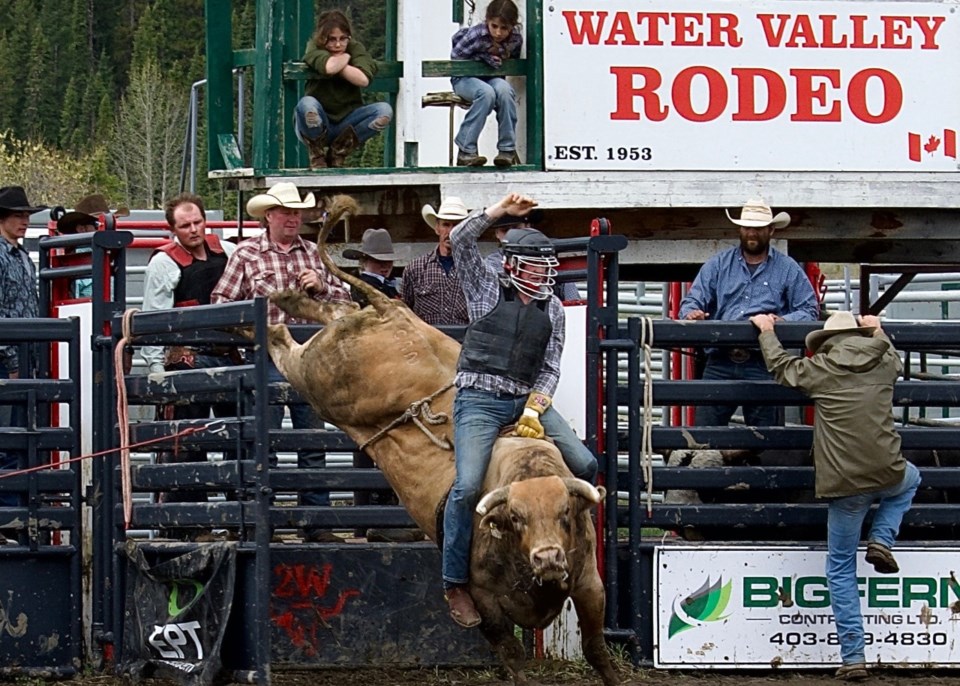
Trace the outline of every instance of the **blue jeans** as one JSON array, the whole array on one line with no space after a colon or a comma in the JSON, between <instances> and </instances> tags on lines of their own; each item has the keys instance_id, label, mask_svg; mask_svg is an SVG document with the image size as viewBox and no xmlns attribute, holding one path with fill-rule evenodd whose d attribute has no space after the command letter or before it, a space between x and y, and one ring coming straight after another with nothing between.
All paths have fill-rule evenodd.
<instances>
[{"instance_id":1,"label":"blue jeans","mask_svg":"<svg viewBox=\"0 0 960 686\"><path fill-rule=\"evenodd\" d=\"M747 361L739 363L721 357L724 353L709 355L702 377L703 380L771 380L771 375L767 370L762 357L752 357ZM736 405L701 405L696 407L695 416L695 426L727 426L737 407ZM778 406L742 405L745 424L749 426L773 426L782 425Z\"/></svg>"},{"instance_id":2,"label":"blue jeans","mask_svg":"<svg viewBox=\"0 0 960 686\"><path fill-rule=\"evenodd\" d=\"M9 427L16 427L25 426L24 408L16 406L0 405L0 426ZM15 470L25 466L20 464L22 455L22 451L0 450L0 470ZM15 507L23 505L23 496L11 493L0 494L0 507ZM9 379L9 373L5 365L0 362L0 379Z\"/></svg>"},{"instance_id":3,"label":"blue jeans","mask_svg":"<svg viewBox=\"0 0 960 686\"><path fill-rule=\"evenodd\" d=\"M865 645L862 615L857 580L857 555L863 521L872 504L879 501L868 538L892 549L904 514L908 511L921 480L919 472L913 464L908 462L903 480L895 486L885 490L840 498L830 501L828 511L828 550L826 574L840 645L842 664L865 663Z\"/></svg>"},{"instance_id":4,"label":"blue jeans","mask_svg":"<svg viewBox=\"0 0 960 686\"><path fill-rule=\"evenodd\" d=\"M465 153L476 154L478 150L478 140L489 114L496 109L498 126L498 151L516 151L517 99L515 91L504 78L494 77L487 81L472 77L460 77L453 85L453 92L472 103L462 123L455 140L459 149Z\"/></svg>"},{"instance_id":5,"label":"blue jeans","mask_svg":"<svg viewBox=\"0 0 960 686\"><path fill-rule=\"evenodd\" d=\"M469 560L474 512L490 460L493 446L502 427L515 423L522 413L528 396L502 395L470 388L461 388L457 390L454 406L454 430L456 477L444 511L442 574L445 587L466 584L469 579ZM562 416L551 407L540 417L545 433L553 439L574 476L594 483L597 472L597 460L576 435Z\"/></svg>"},{"instance_id":6,"label":"blue jeans","mask_svg":"<svg viewBox=\"0 0 960 686\"><path fill-rule=\"evenodd\" d=\"M290 409L292 424L295 429L324 429L324 423L308 404L291 404L287 405L270 405L270 415L269 420L271 429L281 429L285 406ZM313 450L300 450L298 454L298 468L303 469L325 468L325 452ZM302 491L300 495L301 504L307 506L329 506L329 491ZM271 361L268 371L268 383L287 383L286 379L279 371ZM271 466L276 466L276 456L271 453Z\"/></svg>"},{"instance_id":7,"label":"blue jeans","mask_svg":"<svg viewBox=\"0 0 960 686\"><path fill-rule=\"evenodd\" d=\"M329 143L348 127L352 127L361 143L378 134L388 126L393 114L391 106L383 101L362 106L354 110L337 123L331 121L318 100L311 96L305 96L299 101L294 113L294 129L299 140L305 144L310 140L317 140L326 132ZM306 114L312 111L320 116L320 126L311 127L306 124Z\"/></svg>"}]
</instances>

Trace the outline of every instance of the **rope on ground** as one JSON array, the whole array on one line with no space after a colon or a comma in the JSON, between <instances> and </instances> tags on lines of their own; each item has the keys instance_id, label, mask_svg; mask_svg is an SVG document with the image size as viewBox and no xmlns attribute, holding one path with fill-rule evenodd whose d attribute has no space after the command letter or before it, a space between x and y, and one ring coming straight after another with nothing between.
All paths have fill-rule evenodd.
<instances>
[{"instance_id":1,"label":"rope on ground","mask_svg":"<svg viewBox=\"0 0 960 686\"><path fill-rule=\"evenodd\" d=\"M122 319L122 338L117 344L114 351L114 372L116 385L117 405L117 415L119 432L122 496L125 528L129 528L132 517L132 478L130 466L130 444L129 411L126 391L124 363L123 358L126 347L132 339L132 318L140 310L133 308L129 308L124 313Z\"/></svg>"},{"instance_id":2,"label":"rope on ground","mask_svg":"<svg viewBox=\"0 0 960 686\"><path fill-rule=\"evenodd\" d=\"M641 326L640 344L642 352L644 384L643 393L643 408L641 448L641 464L643 471L643 476L646 486L646 504L648 517L652 516L653 502L653 468L652 461L653 457L652 440L653 413L652 372L652 349L654 338L653 318L648 317L642 317L640 322Z\"/></svg>"},{"instance_id":3,"label":"rope on ground","mask_svg":"<svg viewBox=\"0 0 960 686\"><path fill-rule=\"evenodd\" d=\"M452 387L454 383L450 383L428 396L411 404L404 413L359 446L359 450L363 450L367 447L381 438L394 428L411 420L427 437L434 445L446 450L452 450L452 446L447 438L435 436L424 423L432 425L437 425L447 422L449 418L447 414L442 412L434 414L431 409L429 403Z\"/></svg>"}]
</instances>

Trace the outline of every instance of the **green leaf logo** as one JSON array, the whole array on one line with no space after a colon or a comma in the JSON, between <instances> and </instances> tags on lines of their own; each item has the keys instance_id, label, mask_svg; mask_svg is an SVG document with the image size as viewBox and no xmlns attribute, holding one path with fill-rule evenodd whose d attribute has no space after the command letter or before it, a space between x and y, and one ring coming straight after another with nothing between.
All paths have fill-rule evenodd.
<instances>
[{"instance_id":1,"label":"green leaf logo","mask_svg":"<svg viewBox=\"0 0 960 686\"><path fill-rule=\"evenodd\" d=\"M195 580L189 579L178 579L170 581L171 589L168 598L168 615L171 620L175 619L188 610L198 601L205 592L206 588L204 584ZM184 605L179 604L186 601Z\"/></svg>"},{"instance_id":2,"label":"green leaf logo","mask_svg":"<svg viewBox=\"0 0 960 686\"><path fill-rule=\"evenodd\" d=\"M728 616L723 614L729 602L731 592L732 582L723 583L722 577L712 584L708 576L707 582L696 591L686 597L677 596L673 603L673 611L669 625L668 638L672 638L677 633L712 622L724 619Z\"/></svg>"}]
</instances>

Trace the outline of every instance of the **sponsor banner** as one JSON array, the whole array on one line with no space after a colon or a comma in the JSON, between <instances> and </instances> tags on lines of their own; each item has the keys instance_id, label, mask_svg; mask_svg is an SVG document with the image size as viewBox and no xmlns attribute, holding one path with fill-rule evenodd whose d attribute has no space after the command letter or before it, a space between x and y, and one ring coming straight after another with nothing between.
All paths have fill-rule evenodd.
<instances>
[{"instance_id":1,"label":"sponsor banner","mask_svg":"<svg viewBox=\"0 0 960 686\"><path fill-rule=\"evenodd\" d=\"M948 87L960 74L960 15L954 2L828 2L789 0L698 2L690 0L550 0L543 8L545 151L548 170L652 170L957 171L957 132L960 128L960 89Z\"/></svg>"},{"instance_id":2,"label":"sponsor banner","mask_svg":"<svg viewBox=\"0 0 960 686\"><path fill-rule=\"evenodd\" d=\"M123 632L123 649L120 671L137 680L154 676L171 680L186 686L211 686L221 671L220 649L232 605L236 563L236 543L206 543L183 555L151 565L138 544L128 543L128 569Z\"/></svg>"},{"instance_id":3,"label":"sponsor banner","mask_svg":"<svg viewBox=\"0 0 960 686\"><path fill-rule=\"evenodd\" d=\"M654 554L654 658L656 667L790 667L835 666L840 663L839 646L824 569L826 549L798 547L659 547ZM858 576L864 622L867 662L922 667L960 665L960 649L956 608L960 606L960 585L955 578L956 550L896 548L896 556L902 571L893 575L879 575L863 561L864 551L859 551Z\"/></svg>"}]
</instances>

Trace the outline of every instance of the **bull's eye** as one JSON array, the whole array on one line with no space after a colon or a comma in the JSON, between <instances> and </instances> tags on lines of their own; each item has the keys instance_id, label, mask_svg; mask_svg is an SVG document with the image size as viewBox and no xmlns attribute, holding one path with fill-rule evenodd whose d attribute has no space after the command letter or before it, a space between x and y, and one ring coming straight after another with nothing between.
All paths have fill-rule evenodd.
<instances>
[{"instance_id":1,"label":"bull's eye","mask_svg":"<svg viewBox=\"0 0 960 686\"><path fill-rule=\"evenodd\" d=\"M517 528L524 526L523 519L519 515L515 513L510 514L512 524Z\"/></svg>"}]
</instances>

